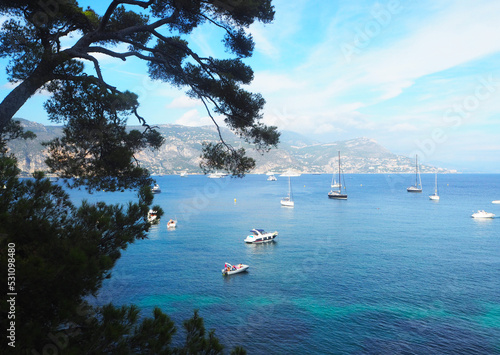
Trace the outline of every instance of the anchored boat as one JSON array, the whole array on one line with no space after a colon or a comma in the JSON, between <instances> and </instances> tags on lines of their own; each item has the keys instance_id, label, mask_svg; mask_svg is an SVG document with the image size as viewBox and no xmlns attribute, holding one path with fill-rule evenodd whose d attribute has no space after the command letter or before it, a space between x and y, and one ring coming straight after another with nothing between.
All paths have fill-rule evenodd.
<instances>
[{"instance_id":1,"label":"anchored boat","mask_svg":"<svg viewBox=\"0 0 500 355\"><path fill-rule=\"evenodd\" d=\"M251 230L252 234L247 236L244 241L247 243L261 243L272 242L277 237L278 233L277 231L273 232L266 232L262 229L253 229Z\"/></svg>"},{"instance_id":2,"label":"anchored boat","mask_svg":"<svg viewBox=\"0 0 500 355\"><path fill-rule=\"evenodd\" d=\"M226 262L224 267L222 270L222 275L230 275L247 271L247 270L249 267L249 265L241 264L236 265L232 265Z\"/></svg>"}]
</instances>

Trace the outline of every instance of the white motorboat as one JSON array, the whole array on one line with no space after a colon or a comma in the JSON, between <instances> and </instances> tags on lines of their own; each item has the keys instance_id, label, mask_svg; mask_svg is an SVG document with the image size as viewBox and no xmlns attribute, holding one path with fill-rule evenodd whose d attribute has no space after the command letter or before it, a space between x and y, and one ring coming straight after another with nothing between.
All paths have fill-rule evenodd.
<instances>
[{"instance_id":1,"label":"white motorboat","mask_svg":"<svg viewBox=\"0 0 500 355\"><path fill-rule=\"evenodd\" d=\"M277 178L273 175L269 175L267 179L267 181L277 181Z\"/></svg>"},{"instance_id":2,"label":"white motorboat","mask_svg":"<svg viewBox=\"0 0 500 355\"><path fill-rule=\"evenodd\" d=\"M488 212L487 212L483 210L478 210L478 212L472 214L471 217L474 218L494 218L495 216L495 214Z\"/></svg>"},{"instance_id":3,"label":"white motorboat","mask_svg":"<svg viewBox=\"0 0 500 355\"><path fill-rule=\"evenodd\" d=\"M422 191L422 187L420 174L418 166L418 155L416 155L416 174L415 179L416 177L415 185L411 186L407 188L407 192L417 193L421 193Z\"/></svg>"},{"instance_id":4,"label":"white motorboat","mask_svg":"<svg viewBox=\"0 0 500 355\"><path fill-rule=\"evenodd\" d=\"M161 193L161 190L158 184L155 184L152 190L153 193Z\"/></svg>"},{"instance_id":5,"label":"white motorboat","mask_svg":"<svg viewBox=\"0 0 500 355\"><path fill-rule=\"evenodd\" d=\"M213 179L218 178L222 178L228 175L226 173L216 172L215 173L211 173L207 175L208 178L212 178Z\"/></svg>"},{"instance_id":6,"label":"white motorboat","mask_svg":"<svg viewBox=\"0 0 500 355\"><path fill-rule=\"evenodd\" d=\"M252 234L247 236L244 240L247 243L263 243L270 242L274 241L278 234L278 232L277 231L273 232L266 232L262 229L253 229L251 230Z\"/></svg>"},{"instance_id":7,"label":"white motorboat","mask_svg":"<svg viewBox=\"0 0 500 355\"><path fill-rule=\"evenodd\" d=\"M435 175L435 190L434 194L429 196L430 201L431 200L438 201L440 198L438 194L437 176L437 172Z\"/></svg>"},{"instance_id":8,"label":"white motorboat","mask_svg":"<svg viewBox=\"0 0 500 355\"><path fill-rule=\"evenodd\" d=\"M176 228L177 222L177 220L170 219L167 224L167 228L172 229L172 228Z\"/></svg>"},{"instance_id":9,"label":"white motorboat","mask_svg":"<svg viewBox=\"0 0 500 355\"><path fill-rule=\"evenodd\" d=\"M494 204L500 204L500 200L495 200L491 202Z\"/></svg>"},{"instance_id":10,"label":"white motorboat","mask_svg":"<svg viewBox=\"0 0 500 355\"><path fill-rule=\"evenodd\" d=\"M247 271L247 270L249 267L249 265L241 264L236 265L232 265L226 262L224 267L222 270L222 275L230 275Z\"/></svg>"}]
</instances>

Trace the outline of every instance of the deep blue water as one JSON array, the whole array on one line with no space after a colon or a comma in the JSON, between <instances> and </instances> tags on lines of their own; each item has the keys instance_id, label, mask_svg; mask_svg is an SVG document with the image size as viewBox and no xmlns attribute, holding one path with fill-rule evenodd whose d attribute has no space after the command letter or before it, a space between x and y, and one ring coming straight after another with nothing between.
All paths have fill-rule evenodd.
<instances>
[{"instance_id":1,"label":"deep blue water","mask_svg":"<svg viewBox=\"0 0 500 355\"><path fill-rule=\"evenodd\" d=\"M175 322L179 329L197 308L208 329L214 329L227 351L236 345L242 345L251 354L500 354L500 219L477 220L470 217L474 210L483 209L500 216L500 206L490 202L500 199L500 175L439 175L438 180L441 199L438 203L428 199L434 188L434 175L422 175L424 190L421 194L406 193L406 187L413 183L413 175L346 175L348 201L339 201L327 199L331 176L325 174L295 176L292 180L295 209L280 207L280 198L287 194L288 180L278 176L278 182L268 182L265 175L249 175L243 179L209 179L204 176L164 176L156 178L163 191L155 197L155 204L161 205L166 213L160 225L153 227L147 240L136 242L124 252L95 303L137 304L148 317L154 306L160 306ZM280 232L276 243L263 245L246 245L243 240L253 227ZM108 202L126 202L134 197L133 193L100 193L87 196L82 192L71 192L75 199L104 200ZM222 277L220 270L225 262L250 264L249 273ZM166 223L170 217L177 217L178 225L175 230L167 230Z\"/></svg>"}]
</instances>

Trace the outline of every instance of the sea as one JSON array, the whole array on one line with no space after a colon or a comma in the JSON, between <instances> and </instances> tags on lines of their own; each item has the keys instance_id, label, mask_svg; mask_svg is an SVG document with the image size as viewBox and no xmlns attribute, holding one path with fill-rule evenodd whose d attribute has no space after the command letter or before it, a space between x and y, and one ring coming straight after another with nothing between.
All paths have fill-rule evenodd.
<instances>
[{"instance_id":1,"label":"sea","mask_svg":"<svg viewBox=\"0 0 500 355\"><path fill-rule=\"evenodd\" d=\"M248 175L242 179L227 177L213 180L202 175L154 177L162 190L153 201L164 209L166 215L149 232L148 239L137 241L126 249L99 293L92 301L96 304L137 305L143 317L152 316L153 307L160 307L175 323L178 329L173 343L182 344L184 335L182 325L197 309L207 330L214 329L227 354L235 346L242 346L251 354L500 354L500 218L482 220L471 218L473 212L484 210L500 215L500 204L492 204L492 200L500 200L500 174L438 174L439 201L431 201L428 196L434 193L434 174L422 174L423 193L407 193L406 188L414 183L413 174L345 174L348 200L328 199L332 175L303 175L290 179L295 208L282 207L279 200L288 194L288 178L277 176L278 181L267 181L267 175ZM135 192L100 192L89 195L82 191L69 191L76 204L83 199L123 204L136 199ZM253 227L280 233L275 242L261 245L247 244L243 241ZM227 276L221 274L225 262L249 264L248 272ZM170 218L178 220L177 228L169 230L166 225Z\"/></svg>"}]
</instances>

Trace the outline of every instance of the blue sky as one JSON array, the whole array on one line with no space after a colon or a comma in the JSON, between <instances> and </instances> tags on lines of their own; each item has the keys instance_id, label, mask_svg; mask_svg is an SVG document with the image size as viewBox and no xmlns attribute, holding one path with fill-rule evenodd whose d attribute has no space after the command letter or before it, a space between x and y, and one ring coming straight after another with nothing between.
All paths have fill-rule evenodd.
<instances>
[{"instance_id":1,"label":"blue sky","mask_svg":"<svg viewBox=\"0 0 500 355\"><path fill-rule=\"evenodd\" d=\"M255 79L248 89L262 94L267 102L264 113L264 122L325 142L362 137L372 138L393 152L408 156L418 153L422 162L467 172L500 172L500 32L498 28L500 1L378 1L274 0L276 19L271 25L254 24L250 29L256 43L254 57L244 60L255 70ZM202 105L186 97L183 92L147 78L144 64L138 61L124 62L103 58L103 71L107 80L120 88L137 92L140 96L141 114L152 123L175 123L187 125L211 124ZM193 48L205 56L227 56L221 45L221 32L216 29L204 27L197 30L188 38ZM47 124L41 104L47 98L41 93L34 97L18 112L17 116ZM0 84L0 97L6 96L9 86L2 74Z\"/></svg>"}]
</instances>

